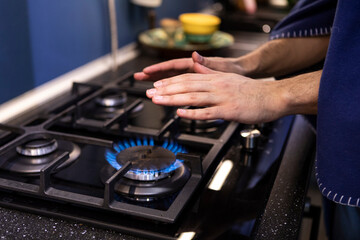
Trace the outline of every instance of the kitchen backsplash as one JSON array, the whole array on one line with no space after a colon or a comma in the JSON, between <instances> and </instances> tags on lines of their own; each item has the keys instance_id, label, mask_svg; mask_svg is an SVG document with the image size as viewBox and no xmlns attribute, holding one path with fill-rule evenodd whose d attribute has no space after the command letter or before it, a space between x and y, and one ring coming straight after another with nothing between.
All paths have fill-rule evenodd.
<instances>
[{"instance_id":1,"label":"kitchen backsplash","mask_svg":"<svg viewBox=\"0 0 360 240\"><path fill-rule=\"evenodd\" d=\"M0 85L0 104L50 80L110 52L110 37L107 0L72 0L52 1L38 0L32 1L19 0L15 1L0 1ZM128 0L116 0L119 47L123 46L136 40L136 36L142 31L146 30L148 26L147 17L147 9L134 5ZM183 12L197 11L205 7L212 0L203 0L199 1L185 0L180 1L172 0L163 0L161 6L156 9L157 19L165 17L176 17Z\"/></svg>"}]
</instances>

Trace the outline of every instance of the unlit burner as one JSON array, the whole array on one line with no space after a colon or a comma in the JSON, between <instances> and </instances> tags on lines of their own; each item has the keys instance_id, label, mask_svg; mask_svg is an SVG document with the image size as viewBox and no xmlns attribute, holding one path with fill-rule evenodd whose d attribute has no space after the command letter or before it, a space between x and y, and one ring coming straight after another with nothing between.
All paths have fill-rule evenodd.
<instances>
[{"instance_id":1,"label":"unlit burner","mask_svg":"<svg viewBox=\"0 0 360 240\"><path fill-rule=\"evenodd\" d=\"M10 151L2 156L8 160L0 167L6 170L22 174L29 175L38 175L45 166L53 161L65 152L69 152L69 158L55 169L55 172L61 169L66 167L72 163L77 160L80 155L81 151L78 145L67 141L45 138L39 138L28 141L21 145L17 146L15 151Z\"/></svg>"},{"instance_id":2,"label":"unlit burner","mask_svg":"<svg viewBox=\"0 0 360 240\"><path fill-rule=\"evenodd\" d=\"M122 92L118 93L109 93L102 96L97 97L95 100L96 105L100 107L95 108L90 114L94 117L100 119L110 119L117 115L118 114L125 111L126 103L128 103L128 99L127 94L126 92ZM133 117L138 113L144 108L143 102L130 111L130 117Z\"/></svg>"},{"instance_id":3,"label":"unlit burner","mask_svg":"<svg viewBox=\"0 0 360 240\"><path fill-rule=\"evenodd\" d=\"M20 154L25 156L36 157L43 156L47 154L49 154L53 152L58 149L58 144L56 140L54 139L35 139L24 144L16 147L16 151Z\"/></svg>"},{"instance_id":4,"label":"unlit burner","mask_svg":"<svg viewBox=\"0 0 360 240\"><path fill-rule=\"evenodd\" d=\"M180 121L180 126L183 127L186 132L197 133L211 133L217 131L219 126L221 126L224 122L225 121L221 119L209 120L192 120L181 118Z\"/></svg>"},{"instance_id":5,"label":"unlit burner","mask_svg":"<svg viewBox=\"0 0 360 240\"><path fill-rule=\"evenodd\" d=\"M116 107L124 105L127 101L127 96L126 92L120 92L122 93L115 94L111 94L104 96L96 98L96 100L95 100L98 105L105 107Z\"/></svg>"}]
</instances>

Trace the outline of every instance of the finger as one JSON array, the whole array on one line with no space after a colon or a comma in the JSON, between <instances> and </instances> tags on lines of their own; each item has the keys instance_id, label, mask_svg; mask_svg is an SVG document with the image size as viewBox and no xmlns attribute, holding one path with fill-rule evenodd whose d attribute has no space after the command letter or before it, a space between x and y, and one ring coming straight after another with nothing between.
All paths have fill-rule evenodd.
<instances>
[{"instance_id":1,"label":"finger","mask_svg":"<svg viewBox=\"0 0 360 240\"><path fill-rule=\"evenodd\" d=\"M167 86L181 82L186 82L199 81L205 81L210 79L209 76L207 76L203 74L198 74L186 73L188 74L184 74L168 78L157 81L154 83L154 87L158 88Z\"/></svg>"},{"instance_id":2,"label":"finger","mask_svg":"<svg viewBox=\"0 0 360 240\"><path fill-rule=\"evenodd\" d=\"M143 69L143 71L145 74L149 74L149 75L161 72L176 71L191 72L192 68L192 60L189 58L181 58L183 59L179 59L171 60L152 65Z\"/></svg>"},{"instance_id":3,"label":"finger","mask_svg":"<svg viewBox=\"0 0 360 240\"><path fill-rule=\"evenodd\" d=\"M196 81L186 82L183 81L179 82L168 85L165 87L156 88L154 92L153 90L152 92L154 96L156 90L156 95L171 95L184 93L199 92L210 92L212 89L212 85L208 83L204 83L204 81Z\"/></svg>"},{"instance_id":4,"label":"finger","mask_svg":"<svg viewBox=\"0 0 360 240\"><path fill-rule=\"evenodd\" d=\"M192 54L192 58L194 63L197 63L195 62L202 64L203 64L204 57L197 52L195 50Z\"/></svg>"},{"instance_id":5,"label":"finger","mask_svg":"<svg viewBox=\"0 0 360 240\"><path fill-rule=\"evenodd\" d=\"M177 111L177 115L180 117L188 119L199 120L206 120L221 119L223 118L221 114L221 112L218 106L213 106L215 107L210 107L198 109L178 109Z\"/></svg>"},{"instance_id":6,"label":"finger","mask_svg":"<svg viewBox=\"0 0 360 240\"><path fill-rule=\"evenodd\" d=\"M157 81L161 79L173 77L178 75L183 74L183 72L177 71L169 71L167 72L159 72L149 75L143 72L139 72L134 74L133 77L134 75L135 80L144 81Z\"/></svg>"},{"instance_id":7,"label":"finger","mask_svg":"<svg viewBox=\"0 0 360 240\"><path fill-rule=\"evenodd\" d=\"M238 65L233 63L237 60L233 58L212 57L204 57L197 53L198 52L193 52L192 57L194 64L197 63L206 67L211 70L221 72L230 72L242 74L242 69Z\"/></svg>"},{"instance_id":8,"label":"finger","mask_svg":"<svg viewBox=\"0 0 360 240\"><path fill-rule=\"evenodd\" d=\"M155 95L156 91L156 89L154 88L150 89L149 88L146 92L146 96L149 98L151 98Z\"/></svg>"},{"instance_id":9,"label":"finger","mask_svg":"<svg viewBox=\"0 0 360 240\"><path fill-rule=\"evenodd\" d=\"M191 93L186 93L171 95L159 95L155 94L152 98L153 103L166 106L208 106L215 105L216 98L214 98L212 94L203 92L195 92Z\"/></svg>"},{"instance_id":10,"label":"finger","mask_svg":"<svg viewBox=\"0 0 360 240\"><path fill-rule=\"evenodd\" d=\"M210 69L205 66L198 63L194 63L194 71L197 73L205 74L218 73L215 71Z\"/></svg>"},{"instance_id":11,"label":"finger","mask_svg":"<svg viewBox=\"0 0 360 240\"><path fill-rule=\"evenodd\" d=\"M147 80L149 79L149 75L146 74L142 72L137 72L136 74L135 72L133 76L135 80L139 80L142 81Z\"/></svg>"},{"instance_id":12,"label":"finger","mask_svg":"<svg viewBox=\"0 0 360 240\"><path fill-rule=\"evenodd\" d=\"M195 63L199 63L199 64L204 66L210 69L218 69L219 67L219 65L223 65L224 59L219 57L204 57L199 54L200 53L194 52L193 51L192 58L194 62Z\"/></svg>"}]
</instances>

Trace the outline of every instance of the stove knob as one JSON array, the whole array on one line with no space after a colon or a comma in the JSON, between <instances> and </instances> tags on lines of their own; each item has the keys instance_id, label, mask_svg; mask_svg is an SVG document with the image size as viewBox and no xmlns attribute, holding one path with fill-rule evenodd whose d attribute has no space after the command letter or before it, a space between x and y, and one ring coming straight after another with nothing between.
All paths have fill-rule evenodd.
<instances>
[{"instance_id":1,"label":"stove knob","mask_svg":"<svg viewBox=\"0 0 360 240\"><path fill-rule=\"evenodd\" d=\"M246 150L252 151L252 150L256 149L257 145L257 141L261 134L259 130L257 129L245 129L240 132L241 139L243 140L243 146L244 146Z\"/></svg>"}]
</instances>

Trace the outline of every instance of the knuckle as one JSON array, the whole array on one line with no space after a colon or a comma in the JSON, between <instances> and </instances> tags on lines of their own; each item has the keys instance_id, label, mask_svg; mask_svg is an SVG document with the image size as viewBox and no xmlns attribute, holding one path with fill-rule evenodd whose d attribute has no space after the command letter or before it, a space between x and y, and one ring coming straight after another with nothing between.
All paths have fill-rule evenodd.
<instances>
[{"instance_id":1,"label":"knuckle","mask_svg":"<svg viewBox=\"0 0 360 240\"><path fill-rule=\"evenodd\" d=\"M164 100L167 102L171 103L174 102L175 99L174 96L170 95L166 96L164 96Z\"/></svg>"},{"instance_id":2,"label":"knuckle","mask_svg":"<svg viewBox=\"0 0 360 240\"><path fill-rule=\"evenodd\" d=\"M184 84L182 83L179 85L182 91L185 92L189 92L190 91L190 87L189 84Z\"/></svg>"},{"instance_id":3,"label":"knuckle","mask_svg":"<svg viewBox=\"0 0 360 240\"><path fill-rule=\"evenodd\" d=\"M231 84L230 83L225 81L224 83L223 81L223 88L226 88L227 89L231 87Z\"/></svg>"},{"instance_id":4,"label":"knuckle","mask_svg":"<svg viewBox=\"0 0 360 240\"><path fill-rule=\"evenodd\" d=\"M182 76L184 80L190 80L190 79L192 75L191 73L184 73L186 74L182 74L184 75Z\"/></svg>"},{"instance_id":5,"label":"knuckle","mask_svg":"<svg viewBox=\"0 0 360 240\"><path fill-rule=\"evenodd\" d=\"M198 95L194 93L190 93L192 94L189 94L189 97L190 101L194 102L198 100Z\"/></svg>"},{"instance_id":6,"label":"knuckle","mask_svg":"<svg viewBox=\"0 0 360 240\"><path fill-rule=\"evenodd\" d=\"M212 86L212 90L215 91L216 91L222 88L223 86L223 84L219 81L215 80L214 82L213 80Z\"/></svg>"},{"instance_id":7,"label":"knuckle","mask_svg":"<svg viewBox=\"0 0 360 240\"><path fill-rule=\"evenodd\" d=\"M203 120L212 119L214 118L214 113L212 108L206 108L202 109L202 110L198 112L198 118Z\"/></svg>"},{"instance_id":8,"label":"knuckle","mask_svg":"<svg viewBox=\"0 0 360 240\"><path fill-rule=\"evenodd\" d=\"M211 119L213 116L214 115L211 110L208 109L204 111L204 118L209 119Z\"/></svg>"}]
</instances>

